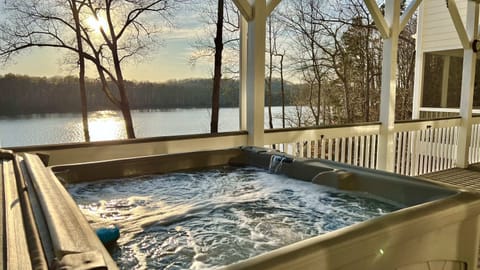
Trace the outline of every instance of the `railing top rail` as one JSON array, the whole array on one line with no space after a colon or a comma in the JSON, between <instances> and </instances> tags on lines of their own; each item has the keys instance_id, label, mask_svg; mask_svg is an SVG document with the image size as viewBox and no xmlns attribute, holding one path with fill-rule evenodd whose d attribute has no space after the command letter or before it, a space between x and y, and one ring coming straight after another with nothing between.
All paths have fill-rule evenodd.
<instances>
[{"instance_id":1,"label":"railing top rail","mask_svg":"<svg viewBox=\"0 0 480 270\"><path fill-rule=\"evenodd\" d=\"M422 119L404 120L396 120L395 123L396 124L416 123L420 122L437 121L446 120L461 119L461 117L459 116L454 116L452 117L442 117L427 119Z\"/></svg>"},{"instance_id":2,"label":"railing top rail","mask_svg":"<svg viewBox=\"0 0 480 270\"><path fill-rule=\"evenodd\" d=\"M451 108L433 107L422 107L421 106L420 111L427 112L444 112L455 113L459 113L461 109L457 108ZM480 113L480 108L473 108L472 112L473 111L475 113Z\"/></svg>"},{"instance_id":3,"label":"railing top rail","mask_svg":"<svg viewBox=\"0 0 480 270\"><path fill-rule=\"evenodd\" d=\"M461 121L461 117L453 117L451 118L443 118L423 120L405 121L399 121L395 123L394 130L396 132L401 132L421 130L432 128L444 128L460 126Z\"/></svg>"},{"instance_id":4,"label":"railing top rail","mask_svg":"<svg viewBox=\"0 0 480 270\"><path fill-rule=\"evenodd\" d=\"M246 135L249 133L246 131L237 131L233 132L226 132L214 134L209 133L203 134L175 135L177 136L164 136L143 138L129 139L116 140L102 141L90 142L68 143L56 144L38 145L28 146L8 147L4 148L11 150L15 152L26 152L56 150L68 149L77 148L84 148L101 146L120 145L135 144L155 142L175 141L184 140L196 139L209 138L219 137L234 136Z\"/></svg>"},{"instance_id":5,"label":"railing top rail","mask_svg":"<svg viewBox=\"0 0 480 270\"><path fill-rule=\"evenodd\" d=\"M363 122L361 123L355 123L336 125L315 126L311 127L301 127L285 128L271 129L267 129L266 128L265 133L277 133L286 132L297 131L318 130L332 129L339 128L351 127L372 126L378 126L382 123L378 122Z\"/></svg>"}]
</instances>

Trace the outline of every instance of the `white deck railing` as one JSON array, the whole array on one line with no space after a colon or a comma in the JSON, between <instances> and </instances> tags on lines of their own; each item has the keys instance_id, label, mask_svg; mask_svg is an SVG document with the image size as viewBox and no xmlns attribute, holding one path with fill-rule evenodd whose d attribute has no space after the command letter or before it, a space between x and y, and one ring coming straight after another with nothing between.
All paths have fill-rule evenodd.
<instances>
[{"instance_id":1,"label":"white deck railing","mask_svg":"<svg viewBox=\"0 0 480 270\"><path fill-rule=\"evenodd\" d=\"M450 117L455 117L459 115L460 109L458 108L452 108L430 107L422 107L419 109L420 113L420 119L432 119ZM478 115L480 114L480 109L474 109L473 108L472 113Z\"/></svg>"},{"instance_id":2,"label":"white deck railing","mask_svg":"<svg viewBox=\"0 0 480 270\"><path fill-rule=\"evenodd\" d=\"M377 162L378 139L380 128L379 122L366 124L336 127L311 128L305 129L267 130L265 134L266 147L272 147L297 157L316 158L321 158L368 168L376 168ZM405 175L415 176L456 167L456 160L459 128L462 120L457 116L456 118L396 122L394 130L395 146L394 150L395 160L394 172ZM480 162L480 117L473 117L471 144L469 151L469 164Z\"/></svg>"},{"instance_id":3,"label":"white deck railing","mask_svg":"<svg viewBox=\"0 0 480 270\"><path fill-rule=\"evenodd\" d=\"M458 127L460 124L460 118L449 119L401 122L396 123L395 128L396 147L395 150L395 172L401 174L414 176L451 168L455 166L458 132Z\"/></svg>"},{"instance_id":4,"label":"white deck railing","mask_svg":"<svg viewBox=\"0 0 480 270\"><path fill-rule=\"evenodd\" d=\"M368 168L377 168L377 155L380 127L380 123L366 123L337 126L314 128L301 128L266 130L264 136L265 146L283 151L296 157L309 158L320 158ZM109 159L209 150L221 149L241 146L247 144L247 132L232 132L215 135L208 134L150 138L112 142L84 143L26 147L19 147L13 150L40 153L50 156L50 165L104 160ZM458 140L461 118L450 118L396 122L394 126L394 146L392 150L394 155L394 173L414 176L451 168L456 166ZM469 164L480 162L480 116L473 117L471 143L469 149Z\"/></svg>"},{"instance_id":5,"label":"white deck railing","mask_svg":"<svg viewBox=\"0 0 480 270\"><path fill-rule=\"evenodd\" d=\"M266 147L274 147L279 150L293 155L298 157L315 158L321 158L368 168L376 168L376 155L378 138L380 123L369 123L369 124L337 126L331 127L300 129L289 129L267 130L265 133L265 139Z\"/></svg>"}]
</instances>

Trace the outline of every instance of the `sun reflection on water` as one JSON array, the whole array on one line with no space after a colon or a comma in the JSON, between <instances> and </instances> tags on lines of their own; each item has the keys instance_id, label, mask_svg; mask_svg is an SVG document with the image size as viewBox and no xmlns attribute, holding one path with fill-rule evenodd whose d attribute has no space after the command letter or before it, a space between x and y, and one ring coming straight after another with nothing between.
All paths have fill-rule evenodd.
<instances>
[{"instance_id":1,"label":"sun reflection on water","mask_svg":"<svg viewBox=\"0 0 480 270\"><path fill-rule=\"evenodd\" d=\"M106 110L96 112L89 115L89 129L90 133L91 141L96 141L113 140L125 138L124 124L121 117L114 111Z\"/></svg>"}]
</instances>

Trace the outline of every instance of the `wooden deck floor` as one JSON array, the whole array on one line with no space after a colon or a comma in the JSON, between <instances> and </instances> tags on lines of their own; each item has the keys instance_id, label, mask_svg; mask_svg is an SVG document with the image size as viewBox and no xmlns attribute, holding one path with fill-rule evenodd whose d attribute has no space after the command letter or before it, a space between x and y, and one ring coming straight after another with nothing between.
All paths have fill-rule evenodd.
<instances>
[{"instance_id":1,"label":"wooden deck floor","mask_svg":"<svg viewBox=\"0 0 480 270\"><path fill-rule=\"evenodd\" d=\"M431 173L420 176L420 178L424 178L433 181L455 186L457 187L464 188L473 189L480 192L480 165L476 164L467 169L454 168L448 170Z\"/></svg>"},{"instance_id":2,"label":"wooden deck floor","mask_svg":"<svg viewBox=\"0 0 480 270\"><path fill-rule=\"evenodd\" d=\"M420 176L420 178L424 178L432 181L455 186L461 188L473 189L480 192L480 164L471 165L468 169L456 168L438 172L428 174ZM480 255L479 257L477 265L477 269L480 270ZM480 249L478 253L480 254Z\"/></svg>"}]
</instances>

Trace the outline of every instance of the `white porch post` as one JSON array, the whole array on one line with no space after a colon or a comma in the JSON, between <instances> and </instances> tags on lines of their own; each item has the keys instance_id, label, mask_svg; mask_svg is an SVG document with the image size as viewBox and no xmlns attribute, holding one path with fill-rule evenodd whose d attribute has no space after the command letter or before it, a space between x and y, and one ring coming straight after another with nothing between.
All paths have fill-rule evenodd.
<instances>
[{"instance_id":1,"label":"white porch post","mask_svg":"<svg viewBox=\"0 0 480 270\"><path fill-rule=\"evenodd\" d=\"M478 37L478 25L479 11L478 4L472 1L468 1L466 27L466 35L468 39L468 42L461 42L464 46L463 71L462 76L461 96L460 107L460 115L462 119L462 124L459 130L459 135L457 151L457 167L466 168L469 164L469 150L472 128L472 118L473 96L477 56L472 47L472 42ZM452 17L462 40L461 30L459 29L461 21L459 22L453 14ZM465 31L462 38L465 39Z\"/></svg>"},{"instance_id":2,"label":"white porch post","mask_svg":"<svg viewBox=\"0 0 480 270\"><path fill-rule=\"evenodd\" d=\"M247 38L248 24L246 19L241 15L240 22L240 60L239 58L240 64L240 80L239 103L239 130L247 130L247 75L246 77L247 71Z\"/></svg>"},{"instance_id":3,"label":"white porch post","mask_svg":"<svg viewBox=\"0 0 480 270\"><path fill-rule=\"evenodd\" d=\"M400 16L400 0L390 0L385 2L385 15L384 17L375 0L364 0L384 41L382 69L381 101L380 108L380 119L381 125L378 145L377 160L377 169L394 172L395 142L394 134L395 114L395 105L396 95L398 46L399 34L402 29L415 12L423 0L412 0L402 16Z\"/></svg>"},{"instance_id":4,"label":"white porch post","mask_svg":"<svg viewBox=\"0 0 480 270\"><path fill-rule=\"evenodd\" d=\"M443 59L444 59L442 77L442 83L441 102L441 106L442 108L446 108L447 107L448 95L449 74L450 62L450 56L444 56Z\"/></svg>"},{"instance_id":5,"label":"white porch post","mask_svg":"<svg viewBox=\"0 0 480 270\"><path fill-rule=\"evenodd\" d=\"M254 15L253 19L248 22L247 59L247 119L248 141L248 145L259 146L264 146L264 115L265 93L265 68L266 24L266 5L265 0L255 0L253 5Z\"/></svg>"},{"instance_id":6,"label":"white porch post","mask_svg":"<svg viewBox=\"0 0 480 270\"><path fill-rule=\"evenodd\" d=\"M394 132L396 92L397 74L397 60L398 44L400 28L400 0L386 1L385 14L385 19L390 28L390 34L388 38L384 40L382 71L381 97L380 110L380 120L381 124L379 140L379 144L377 158L377 168L382 170L394 172L394 159L395 151Z\"/></svg>"},{"instance_id":7,"label":"white porch post","mask_svg":"<svg viewBox=\"0 0 480 270\"><path fill-rule=\"evenodd\" d=\"M241 48L241 58L240 62L241 68L241 75L240 108L241 112L240 119L240 127L246 127L248 134L248 145L257 146L264 146L264 124L265 90L265 60L266 26L266 19L275 8L282 0L233 0L242 15ZM246 27L249 30L245 33Z\"/></svg>"},{"instance_id":8,"label":"white porch post","mask_svg":"<svg viewBox=\"0 0 480 270\"><path fill-rule=\"evenodd\" d=\"M423 22L424 14L423 3L419 10L417 20L416 48L415 64L414 87L412 106L412 119L420 119L420 109L422 105L423 89L424 65L423 39Z\"/></svg>"}]
</instances>

